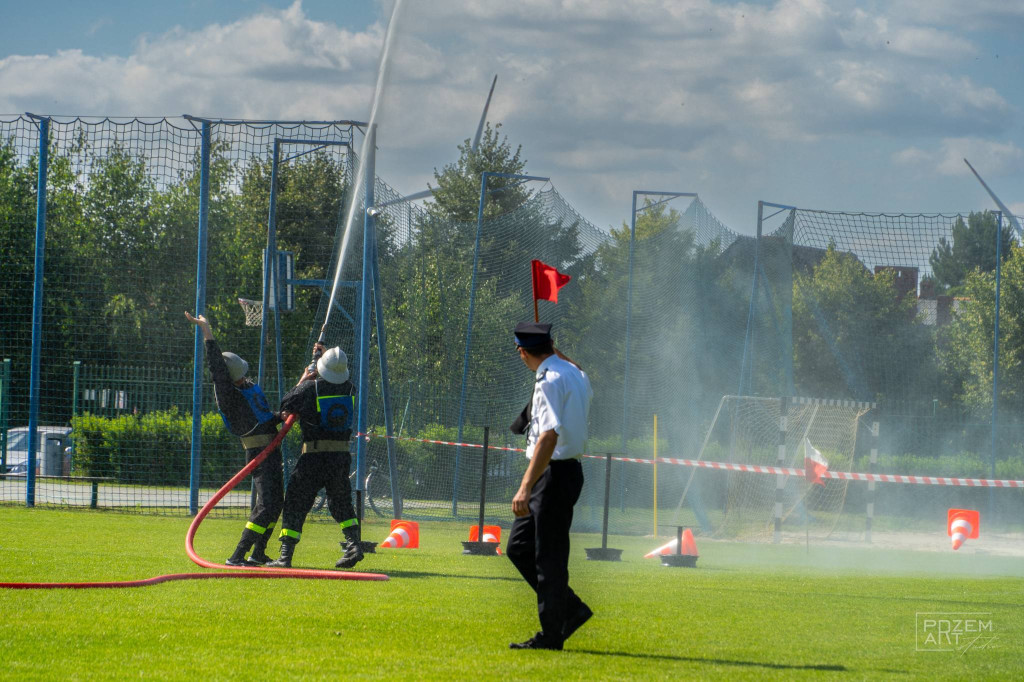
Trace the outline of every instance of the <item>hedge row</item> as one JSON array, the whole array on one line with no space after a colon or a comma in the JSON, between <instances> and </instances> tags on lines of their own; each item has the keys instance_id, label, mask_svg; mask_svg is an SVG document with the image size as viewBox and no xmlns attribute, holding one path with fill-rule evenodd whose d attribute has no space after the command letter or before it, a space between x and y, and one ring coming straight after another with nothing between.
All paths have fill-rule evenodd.
<instances>
[{"instance_id":1,"label":"hedge row","mask_svg":"<svg viewBox=\"0 0 1024 682\"><path fill-rule=\"evenodd\" d=\"M108 417L87 413L71 419L76 449L71 465L73 475L108 477L125 484L187 486L190 480L192 416L173 408L139 415ZM397 446L400 480L403 493L422 499L451 499L454 476L455 456L454 447L411 441L398 441ZM228 433L217 413L203 414L201 428L202 440L201 479L204 485L220 484L241 468L246 462L238 438ZM479 485L479 449L462 449L461 477L460 492L472 496ZM457 428L432 423L411 437L452 442L457 438ZM370 458L386 476L388 471L387 450L382 441L376 441ZM465 442L480 443L483 437L483 428L466 426L462 437ZM298 438L290 435L289 453L296 454ZM489 469L493 469L499 458L497 453L491 453ZM514 472L514 485L518 486L521 470Z\"/></svg>"},{"instance_id":2,"label":"hedge row","mask_svg":"<svg viewBox=\"0 0 1024 682\"><path fill-rule=\"evenodd\" d=\"M87 413L72 418L75 451L72 460L72 474L77 475L115 478L120 483L181 486L189 484L192 432L192 416L173 409L142 414L107 417ZM227 432L218 413L209 413L202 416L201 429L203 443L201 465L201 473L204 484L224 481L226 475L244 466L245 458L238 439Z\"/></svg>"}]
</instances>

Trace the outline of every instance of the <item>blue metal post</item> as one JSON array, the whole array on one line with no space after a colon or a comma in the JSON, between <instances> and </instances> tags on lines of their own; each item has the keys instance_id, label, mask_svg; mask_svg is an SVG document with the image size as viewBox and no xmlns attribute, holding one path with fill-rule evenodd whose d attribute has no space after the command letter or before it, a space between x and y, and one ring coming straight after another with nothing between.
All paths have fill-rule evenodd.
<instances>
[{"instance_id":1,"label":"blue metal post","mask_svg":"<svg viewBox=\"0 0 1024 682\"><path fill-rule=\"evenodd\" d=\"M475 300L476 285L483 217L487 182L491 172L482 172L481 177L481 186L478 210L477 230L475 240L473 266L468 316L460 401L457 440L458 444L463 442L463 432L469 361ZM453 485L452 516L457 518L460 453L461 447L457 446L455 455Z\"/></svg>"},{"instance_id":2,"label":"blue metal post","mask_svg":"<svg viewBox=\"0 0 1024 682\"><path fill-rule=\"evenodd\" d=\"M201 131L201 145L197 255L197 279L195 308L197 316L205 313L207 254L207 241L209 206L209 185L211 142L211 125L209 121L203 121ZM191 515L197 514L199 507L199 489L201 474L201 432L203 401L203 375L204 341L201 330L196 326L194 337L193 401L192 410L192 439L190 463L190 485L189 506Z\"/></svg>"},{"instance_id":3,"label":"blue metal post","mask_svg":"<svg viewBox=\"0 0 1024 682\"><path fill-rule=\"evenodd\" d=\"M623 454L627 455L628 426L630 411L630 398L629 383L630 377L631 317L635 242L636 210L638 191L632 191L631 225L628 260L628 271L626 313L625 346L623 392L623 409L622 416L621 447Z\"/></svg>"},{"instance_id":4,"label":"blue metal post","mask_svg":"<svg viewBox=\"0 0 1024 682\"><path fill-rule=\"evenodd\" d=\"M758 201L758 215L751 294L742 358L738 395L743 396L745 379L748 390L752 389L752 364L752 348L753 326L755 317L759 269L759 255L762 233L763 211L764 202Z\"/></svg>"},{"instance_id":5,"label":"blue metal post","mask_svg":"<svg viewBox=\"0 0 1024 682\"><path fill-rule=\"evenodd\" d=\"M474 251L473 271L472 276L462 379L460 393L457 442L462 443L465 414L466 395L468 386L468 372L472 333L477 278L484 208L488 179L492 177L511 179L520 181L502 189L506 189L528 181L549 181L548 177L535 176L488 171L481 174L481 191L478 209L477 228ZM460 456L461 447L456 445L453 482L453 497L452 510L453 516L457 516L458 487Z\"/></svg>"},{"instance_id":6,"label":"blue metal post","mask_svg":"<svg viewBox=\"0 0 1024 682\"><path fill-rule=\"evenodd\" d=\"M369 369L369 360L371 336L370 316L371 312L371 269L373 225L375 219L369 210L374 204L375 155L376 143L376 126L371 126L368 130L367 156L363 160L364 172L364 222L362 276L360 293L361 305L359 336L360 340L357 397L357 432L356 487L357 491L365 491L365 456L367 445L365 437L358 434L366 434L368 427L368 407L370 394ZM357 197L353 196L352 201L358 201Z\"/></svg>"},{"instance_id":7,"label":"blue metal post","mask_svg":"<svg viewBox=\"0 0 1024 682\"><path fill-rule=\"evenodd\" d=\"M380 279L375 220L371 224L371 248L372 252L371 269L373 288L373 301L376 312L375 316L381 376L381 383L389 467L394 518L400 519L402 514L402 500L398 474L396 445L392 438L394 433L387 353L386 331L384 325L382 292Z\"/></svg>"},{"instance_id":8,"label":"blue metal post","mask_svg":"<svg viewBox=\"0 0 1024 682\"><path fill-rule=\"evenodd\" d=\"M994 321L993 370L993 394L990 459L990 478L995 479L995 461L998 437L998 404L999 396L998 392L999 360L1000 291L1001 287L1001 231L1002 213L997 211L996 250ZM989 488L989 507L988 511L989 519L993 518L995 507L994 489Z\"/></svg>"},{"instance_id":9,"label":"blue metal post","mask_svg":"<svg viewBox=\"0 0 1024 682\"><path fill-rule=\"evenodd\" d=\"M3 358L2 371L0 371L0 471L6 471L7 459L7 451L9 420L10 387L11 367L11 360L8 358Z\"/></svg>"},{"instance_id":10,"label":"blue metal post","mask_svg":"<svg viewBox=\"0 0 1024 682\"><path fill-rule=\"evenodd\" d=\"M71 414L73 419L78 416L78 407L80 391L80 384L81 368L82 362L77 360L73 362L73 381ZM76 444L74 429L70 435L70 451L73 457L76 452L75 448ZM68 473L70 476L70 469Z\"/></svg>"},{"instance_id":11,"label":"blue metal post","mask_svg":"<svg viewBox=\"0 0 1024 682\"><path fill-rule=\"evenodd\" d=\"M259 360L257 382L262 388L265 378L265 355L268 315L270 304L270 282L274 280L276 289L277 281L277 271L273 269L274 279L271 278L273 263L276 263L276 222L277 180L280 157L280 140L274 139L270 185L267 244L264 256L263 285ZM275 296L273 301L276 312L278 302Z\"/></svg>"},{"instance_id":12,"label":"blue metal post","mask_svg":"<svg viewBox=\"0 0 1024 682\"><path fill-rule=\"evenodd\" d=\"M40 375L44 281L44 254L46 225L48 164L49 118L39 118L39 140L37 186L37 214L36 219L32 325L29 399L28 440L28 458L26 480L26 506L33 507L35 502L35 494L37 451L39 441L37 432L40 402Z\"/></svg>"},{"instance_id":13,"label":"blue metal post","mask_svg":"<svg viewBox=\"0 0 1024 682\"><path fill-rule=\"evenodd\" d=\"M281 300L280 295L283 286L281 268L281 261L276 244L276 221L275 229L272 233L272 244L269 250L269 256L272 260L271 270L273 274L273 290L275 337L276 371L278 404L280 404L284 394L283 356L281 326Z\"/></svg>"},{"instance_id":14,"label":"blue metal post","mask_svg":"<svg viewBox=\"0 0 1024 682\"><path fill-rule=\"evenodd\" d=\"M626 316L625 355L624 362L622 429L621 437L622 441L622 452L625 453L628 437L628 425L630 417L630 392L631 328L633 281L636 233L637 196L658 196L663 198L653 204L649 201L643 208L648 209L681 197L697 198L697 193L681 192L672 192L648 190L634 190L632 194L631 225L628 264L628 274Z\"/></svg>"}]
</instances>

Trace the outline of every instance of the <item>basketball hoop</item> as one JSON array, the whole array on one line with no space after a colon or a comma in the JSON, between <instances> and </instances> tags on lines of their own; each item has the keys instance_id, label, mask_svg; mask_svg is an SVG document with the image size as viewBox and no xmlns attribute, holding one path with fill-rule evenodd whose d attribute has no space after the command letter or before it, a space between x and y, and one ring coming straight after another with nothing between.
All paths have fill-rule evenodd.
<instances>
[{"instance_id":1,"label":"basketball hoop","mask_svg":"<svg viewBox=\"0 0 1024 682\"><path fill-rule=\"evenodd\" d=\"M246 326L255 327L261 326L262 322L263 305L261 301L256 301L244 298L237 298L238 302L242 308L245 314L245 322Z\"/></svg>"}]
</instances>

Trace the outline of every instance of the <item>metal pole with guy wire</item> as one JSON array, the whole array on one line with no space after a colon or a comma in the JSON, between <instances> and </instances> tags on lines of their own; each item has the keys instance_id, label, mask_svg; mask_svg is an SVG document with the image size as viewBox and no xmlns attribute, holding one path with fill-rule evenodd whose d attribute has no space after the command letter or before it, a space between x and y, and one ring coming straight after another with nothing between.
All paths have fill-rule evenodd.
<instances>
[{"instance_id":1,"label":"metal pole with guy wire","mask_svg":"<svg viewBox=\"0 0 1024 682\"><path fill-rule=\"evenodd\" d=\"M697 193L655 191L647 190L633 190L632 197L631 224L628 263L624 368L622 426L621 434L622 452L627 454L628 426L630 415L630 364L633 280L636 234L637 200L638 196L651 196L662 197L659 201L645 203L639 210L647 210L681 197L697 198Z\"/></svg>"},{"instance_id":2,"label":"metal pole with guy wire","mask_svg":"<svg viewBox=\"0 0 1024 682\"><path fill-rule=\"evenodd\" d=\"M995 453L997 445L998 397L997 389L999 369L998 344L999 302L1001 266L1001 230L1002 216L998 216L997 221L997 237L995 315L993 371L993 407L990 461L990 478L995 478ZM1024 231L1013 212L1000 200L965 157L965 163L989 195L1013 228L1019 240L1024 241ZM994 490L990 489L989 494L989 515L994 512Z\"/></svg>"},{"instance_id":3,"label":"metal pole with guy wire","mask_svg":"<svg viewBox=\"0 0 1024 682\"><path fill-rule=\"evenodd\" d=\"M495 191L510 189L529 181L549 182L550 178L544 177L486 171L481 174L481 184L474 252L464 358L460 393L457 442L462 443L463 438L466 396L469 366L469 356L472 339L472 331L481 238L485 202L488 190L487 185L490 177L518 180L519 181ZM453 481L452 504L452 515L457 518L458 508L459 468L461 446L456 446Z\"/></svg>"}]
</instances>

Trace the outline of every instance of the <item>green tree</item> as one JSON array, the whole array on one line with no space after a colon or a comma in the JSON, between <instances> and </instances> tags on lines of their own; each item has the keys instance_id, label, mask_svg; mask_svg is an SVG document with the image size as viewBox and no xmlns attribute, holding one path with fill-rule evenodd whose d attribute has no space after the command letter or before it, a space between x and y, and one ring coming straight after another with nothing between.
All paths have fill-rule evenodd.
<instances>
[{"instance_id":1,"label":"green tree","mask_svg":"<svg viewBox=\"0 0 1024 682\"><path fill-rule=\"evenodd\" d=\"M476 152L468 140L458 146L459 159L435 172L434 197L406 240L398 240L381 229L382 254L392 256L381 261L382 278L389 284L385 318L388 330L390 363L395 386L412 380L425 387L455 395L460 391L465 332L472 282L481 175L484 171L523 174L525 166L520 147L513 150L507 139L499 135L500 126L487 126ZM507 337L507 330L493 329L520 315L522 291L509 291L508 279L491 270L491 264L507 260L496 254L522 250L520 245L503 234L500 223L510 215L517 215L532 193L508 178L491 179L484 212L486 229L481 238L474 316L474 341L471 350L469 385L482 385L507 363L494 344L494 338ZM522 255L511 257L513 261L523 261Z\"/></svg>"},{"instance_id":2,"label":"green tree","mask_svg":"<svg viewBox=\"0 0 1024 682\"><path fill-rule=\"evenodd\" d=\"M794 378L798 394L828 397L850 397L864 401L906 396L906 392L929 383L924 379L932 362L930 349L934 346L928 328L916 322L916 301L912 296L898 297L892 271L884 271L875 276L852 254L840 252L831 243L824 258L810 274L795 273L793 301Z\"/></svg>"},{"instance_id":3,"label":"green tree","mask_svg":"<svg viewBox=\"0 0 1024 682\"><path fill-rule=\"evenodd\" d=\"M279 163L277 182L276 240L278 250L294 252L297 279L333 281L332 257L337 248L348 181L344 163L328 152L319 151ZM241 189L237 197L238 214L225 226L218 263L228 265L220 279L221 296L218 300L235 336L252 357L258 357L258 331L244 328L236 297L261 299L263 288L263 252L267 245L272 158L251 159L241 173ZM279 316L282 329L283 371L287 383L309 360L309 330L315 322L323 293L318 288L298 286L294 288L295 310ZM339 344L350 354L353 350L351 328L347 327L345 336L327 338L330 344ZM351 290L343 290L339 302L352 312ZM358 222L357 231L361 243L362 222ZM273 338L272 321L268 331L268 340ZM343 315L334 315L331 320L343 320ZM266 350L273 356L272 342ZM349 255L358 252L350 247Z\"/></svg>"},{"instance_id":4,"label":"green tree","mask_svg":"<svg viewBox=\"0 0 1024 682\"><path fill-rule=\"evenodd\" d=\"M486 172L496 172L512 174L525 174L526 160L521 158L521 145L513 149L505 136L500 135L501 123L492 127L488 122L475 152L469 139L458 145L459 156L456 161L434 172L436 187L432 185L433 199L427 206L427 212L430 217L439 217L449 222L476 224L479 208L481 173ZM506 178L491 178L488 183L488 193L485 201L484 216L485 220L506 214L523 204L531 194L518 180Z\"/></svg>"},{"instance_id":5,"label":"green tree","mask_svg":"<svg viewBox=\"0 0 1024 682\"><path fill-rule=\"evenodd\" d=\"M697 316L699 308L696 287L686 285L694 275L699 251L693 230L680 228L681 214L670 206L647 201L636 219L630 340L631 371L630 380L631 434L649 427L647 411L658 412L668 432L688 424L692 404L679 398L679 379L697 376L705 363L703 328ZM609 437L621 433L625 374L627 301L629 294L630 225L624 224L611 230L610 239L597 248L590 271L580 282L580 301L574 310L579 336L589 341L575 358L585 367L596 390L591 411L594 437Z\"/></svg>"},{"instance_id":6,"label":"green tree","mask_svg":"<svg viewBox=\"0 0 1024 682\"><path fill-rule=\"evenodd\" d=\"M36 166L34 160L25 163L19 160L15 140L0 141L0 255L0 294L3 298L0 315L0 358L9 358L12 362L12 392L4 397L13 424L23 423L27 416L30 357L31 320L34 264L34 237L36 190Z\"/></svg>"},{"instance_id":7,"label":"green tree","mask_svg":"<svg viewBox=\"0 0 1024 682\"><path fill-rule=\"evenodd\" d=\"M384 289L392 386L399 390L414 384L420 393L455 401L460 394L469 302L475 296L469 364L467 419L483 424L489 409L508 410L529 390L529 377L515 353L511 352L510 333L516 321L533 317L530 259L540 259L573 276L573 284L561 292L557 308L545 308L546 319L570 319L579 297L579 287L592 259L581 253L579 219L574 215L559 216L551 208L554 192L536 193L516 180L497 177L489 180L478 254L475 258L481 175L484 171L525 175L527 166L521 151L500 134L500 126L488 126L476 152L468 140L458 146L459 158L435 172L434 198L407 233L399 233L400 226L378 225L378 245ZM564 347L579 338L571 324L558 324L558 341ZM476 289L473 293L474 259L476 263Z\"/></svg>"},{"instance_id":8,"label":"green tree","mask_svg":"<svg viewBox=\"0 0 1024 682\"><path fill-rule=\"evenodd\" d=\"M951 323L943 330L940 346L941 366L948 381L953 398L975 413L988 415L992 406L995 288L995 273L976 270L967 274L963 287L964 296L958 300L958 308ZM1024 250L1014 246L1002 270L1000 293L999 397L1001 413L1011 420L1018 421L1024 407L1024 299Z\"/></svg>"},{"instance_id":9,"label":"green tree","mask_svg":"<svg viewBox=\"0 0 1024 682\"><path fill-rule=\"evenodd\" d=\"M996 214L990 211L985 211L980 213L970 212L966 225L962 217L958 216L952 227L951 243L941 236L938 244L932 251L929 260L940 292L958 293L968 273L976 269L985 272L994 271L996 261L996 237L997 231ZM1003 229L1001 236L1002 240L1001 251L1003 262L1009 257L1012 235L1010 229Z\"/></svg>"}]
</instances>

